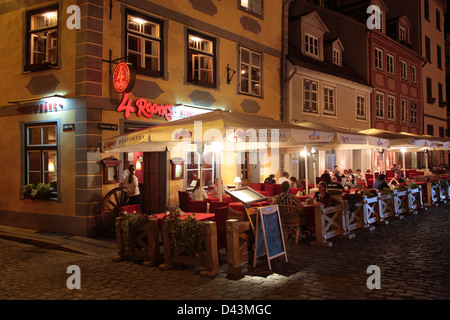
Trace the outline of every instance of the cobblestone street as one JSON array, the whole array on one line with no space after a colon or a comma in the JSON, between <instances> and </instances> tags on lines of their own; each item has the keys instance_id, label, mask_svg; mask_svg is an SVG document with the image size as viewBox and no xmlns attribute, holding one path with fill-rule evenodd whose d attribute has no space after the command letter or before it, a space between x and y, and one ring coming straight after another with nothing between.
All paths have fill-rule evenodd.
<instances>
[{"instance_id":1,"label":"cobblestone street","mask_svg":"<svg viewBox=\"0 0 450 320\"><path fill-rule=\"evenodd\" d=\"M4 239L0 239L0 299L87 300L103 299L186 300L271 300L306 299L347 300L351 299L378 300L392 299L401 300L448 300L450 296L450 206L448 204L392 221L386 225L377 225L374 231L357 230L353 239L338 238L333 241L333 246L329 248L314 247L302 242L296 246L292 243L287 243L288 264L281 257L272 261L273 271L268 270L264 259L260 259L256 268L251 268L243 278L235 279L226 276L226 264L221 265L222 272L213 279L200 278L198 270L185 268L163 271L156 267L149 267L128 261L112 263L111 258L115 255L114 244L100 254L82 254L42 248L37 246ZM81 289L67 289L66 282L69 276L66 269L71 265L78 265L81 271ZM368 277L367 268L372 265L379 266L381 273L381 289L369 290L366 285ZM221 262L227 261L223 253Z\"/></svg>"}]
</instances>

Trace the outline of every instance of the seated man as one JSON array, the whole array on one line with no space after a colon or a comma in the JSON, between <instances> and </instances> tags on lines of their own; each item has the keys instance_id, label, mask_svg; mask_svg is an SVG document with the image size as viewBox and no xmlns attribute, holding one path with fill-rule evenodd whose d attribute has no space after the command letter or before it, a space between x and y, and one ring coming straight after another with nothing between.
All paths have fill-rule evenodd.
<instances>
[{"instance_id":1,"label":"seated man","mask_svg":"<svg viewBox=\"0 0 450 320\"><path fill-rule=\"evenodd\" d=\"M294 195L289 193L290 185L291 184L287 181L286 181L281 184L281 193L273 198L272 203L273 204L289 205L293 205L297 206L302 210L303 210L303 206L299 199Z\"/></svg>"},{"instance_id":2,"label":"seated man","mask_svg":"<svg viewBox=\"0 0 450 320\"><path fill-rule=\"evenodd\" d=\"M400 184L403 183L405 183L405 181L402 177L401 179L401 173L400 171L396 171L394 174L394 175L393 179L389 182L389 186L393 186L395 187Z\"/></svg>"},{"instance_id":3,"label":"seated man","mask_svg":"<svg viewBox=\"0 0 450 320\"><path fill-rule=\"evenodd\" d=\"M389 185L386 182L386 175L384 174L380 174L374 184L373 189L376 189L382 191L386 188L390 189Z\"/></svg>"},{"instance_id":4,"label":"seated man","mask_svg":"<svg viewBox=\"0 0 450 320\"><path fill-rule=\"evenodd\" d=\"M331 181L327 186L328 189L338 189L343 190L344 188L344 186L340 183L338 181L336 176L332 176L331 179Z\"/></svg>"},{"instance_id":5,"label":"seated man","mask_svg":"<svg viewBox=\"0 0 450 320\"><path fill-rule=\"evenodd\" d=\"M274 184L276 183L275 176L274 174L270 174L270 176L265 179L264 183L267 184Z\"/></svg>"}]
</instances>

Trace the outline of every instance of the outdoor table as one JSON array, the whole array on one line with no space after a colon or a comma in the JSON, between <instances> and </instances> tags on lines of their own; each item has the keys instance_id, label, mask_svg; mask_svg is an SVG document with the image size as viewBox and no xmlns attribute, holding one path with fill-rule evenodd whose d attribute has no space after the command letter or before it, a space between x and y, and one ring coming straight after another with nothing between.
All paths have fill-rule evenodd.
<instances>
[{"instance_id":1,"label":"outdoor table","mask_svg":"<svg viewBox=\"0 0 450 320\"><path fill-rule=\"evenodd\" d=\"M307 199L311 196L296 196L299 201L303 203L303 202L307 201L305 200Z\"/></svg>"},{"instance_id":2,"label":"outdoor table","mask_svg":"<svg viewBox=\"0 0 450 320\"><path fill-rule=\"evenodd\" d=\"M208 199L206 199L210 202L220 202L220 200L218 196L212 195L208 195ZM222 202L228 203L232 202L230 196L222 196Z\"/></svg>"},{"instance_id":3,"label":"outdoor table","mask_svg":"<svg viewBox=\"0 0 450 320\"><path fill-rule=\"evenodd\" d=\"M194 216L197 220L201 221L205 221L209 220L210 221L214 221L215 219L215 214L213 213L196 213L188 212L190 213L185 212L184 214L179 216L181 220L185 220L188 216ZM161 213L154 215L156 216L158 220L159 227L161 230L162 225L162 221L166 213ZM195 217L194 215L195 213Z\"/></svg>"}]
</instances>

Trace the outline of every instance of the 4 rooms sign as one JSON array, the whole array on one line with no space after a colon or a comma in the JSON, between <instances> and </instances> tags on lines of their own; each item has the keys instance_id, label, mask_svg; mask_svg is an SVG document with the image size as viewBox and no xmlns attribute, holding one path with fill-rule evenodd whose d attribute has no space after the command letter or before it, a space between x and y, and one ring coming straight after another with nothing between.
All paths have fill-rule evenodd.
<instances>
[{"instance_id":1,"label":"4 rooms sign","mask_svg":"<svg viewBox=\"0 0 450 320\"><path fill-rule=\"evenodd\" d=\"M118 112L124 112L124 116L127 120L133 112L135 114L139 117L151 118L155 115L163 117L168 121L172 120L174 112L172 105L161 105L149 102L142 98L133 101L130 97L130 92L133 88L136 75L134 67L131 63L122 62L118 64L114 70L113 77L113 85L115 90L119 93L123 93L123 97L121 102L117 109Z\"/></svg>"}]
</instances>

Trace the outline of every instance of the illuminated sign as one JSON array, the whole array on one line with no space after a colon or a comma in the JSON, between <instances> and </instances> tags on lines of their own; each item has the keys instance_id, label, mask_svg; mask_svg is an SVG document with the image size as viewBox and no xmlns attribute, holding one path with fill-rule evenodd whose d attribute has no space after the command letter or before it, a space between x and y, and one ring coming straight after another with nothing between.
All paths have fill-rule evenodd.
<instances>
[{"instance_id":1,"label":"illuminated sign","mask_svg":"<svg viewBox=\"0 0 450 320\"><path fill-rule=\"evenodd\" d=\"M173 113L173 105L159 105L155 103L148 102L142 98L137 100L133 106L133 100L129 98L129 93L124 93L122 101L116 110L119 112L123 112L126 119L130 117L131 113L135 113L139 117L152 118L155 114L167 119L165 120L171 121Z\"/></svg>"},{"instance_id":2,"label":"illuminated sign","mask_svg":"<svg viewBox=\"0 0 450 320\"><path fill-rule=\"evenodd\" d=\"M55 111L63 109L63 105L59 103L54 103L44 102L46 103L37 104L26 106L22 106L17 109L19 113L42 113Z\"/></svg>"},{"instance_id":3,"label":"illuminated sign","mask_svg":"<svg viewBox=\"0 0 450 320\"><path fill-rule=\"evenodd\" d=\"M113 74L113 86L115 90L119 93L126 92L130 92L134 86L135 78L136 73L134 67L131 63L121 62L115 68Z\"/></svg>"}]
</instances>

